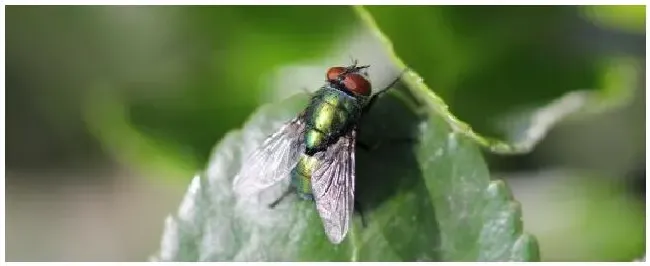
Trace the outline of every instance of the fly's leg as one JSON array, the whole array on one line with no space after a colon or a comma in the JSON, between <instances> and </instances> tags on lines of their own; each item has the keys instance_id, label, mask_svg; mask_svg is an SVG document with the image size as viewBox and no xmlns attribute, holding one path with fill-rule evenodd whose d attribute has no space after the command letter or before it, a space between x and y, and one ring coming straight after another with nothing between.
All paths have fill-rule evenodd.
<instances>
[{"instance_id":1,"label":"fly's leg","mask_svg":"<svg viewBox=\"0 0 650 266\"><path fill-rule=\"evenodd\" d=\"M383 141L377 142L371 145L360 140L357 140L357 145L362 149L368 151L372 151L377 149L380 145L385 144L412 144L417 140L411 137L407 137L405 138L396 138ZM383 94L387 92L400 80L402 76L408 69L404 69L388 86L381 90L380 90L371 97L369 101L363 109L362 114L366 114L374 105L379 97Z\"/></svg>"},{"instance_id":2,"label":"fly's leg","mask_svg":"<svg viewBox=\"0 0 650 266\"><path fill-rule=\"evenodd\" d=\"M362 225L364 228L367 227L367 223L366 218L361 207L360 203L356 200L354 202L354 211L358 213L359 214L361 219Z\"/></svg>"},{"instance_id":3,"label":"fly's leg","mask_svg":"<svg viewBox=\"0 0 650 266\"><path fill-rule=\"evenodd\" d=\"M276 207L281 201L289 195L293 193L294 191L294 189L291 185L280 197L273 202L268 205L269 208L272 209Z\"/></svg>"},{"instance_id":4,"label":"fly's leg","mask_svg":"<svg viewBox=\"0 0 650 266\"><path fill-rule=\"evenodd\" d=\"M372 96L371 97L368 103L363 109L364 114L368 112L376 102L379 96L380 96L385 93L395 85L401 78L403 74L404 73L405 73L407 69L404 69L398 76L395 80L394 80L387 86L384 89L380 90Z\"/></svg>"},{"instance_id":5,"label":"fly's leg","mask_svg":"<svg viewBox=\"0 0 650 266\"><path fill-rule=\"evenodd\" d=\"M369 112L369 111L376 102L377 98L388 91L394 84L398 79L396 79L396 81L392 83L386 88L377 92L377 93L372 96L371 97L367 105L365 106L364 107L362 113L365 114Z\"/></svg>"}]
</instances>

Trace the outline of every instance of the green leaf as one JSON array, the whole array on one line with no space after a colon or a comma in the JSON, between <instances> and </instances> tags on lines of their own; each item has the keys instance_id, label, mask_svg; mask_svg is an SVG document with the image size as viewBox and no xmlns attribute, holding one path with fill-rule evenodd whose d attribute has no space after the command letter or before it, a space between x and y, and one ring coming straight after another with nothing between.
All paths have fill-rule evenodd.
<instances>
[{"instance_id":1,"label":"green leaf","mask_svg":"<svg viewBox=\"0 0 650 266\"><path fill-rule=\"evenodd\" d=\"M263 197L257 205L240 205L231 192L232 179L242 163L243 155L250 153L263 139L304 107L307 95L299 95L279 103L264 106L257 111L241 131L231 132L215 149L207 169L195 177L177 215L168 218L160 253L156 259L162 260L217 261L243 260L282 261L476 261L522 261L539 260L535 238L522 233L520 206L514 202L504 183L500 181L490 181L488 170L474 141L463 133L451 128L447 121L427 105L423 105L406 90L401 89L381 99L362 124L359 139L374 142L397 137L412 136L418 138L415 145L386 144L371 153L357 150L357 196L368 216L369 226L363 229L356 217L347 239L340 245L331 245L324 234L321 223L312 203L293 199L272 210L266 207L281 191L277 191ZM411 84L416 76L410 72L405 78L406 84Z\"/></svg>"},{"instance_id":2,"label":"green leaf","mask_svg":"<svg viewBox=\"0 0 650 266\"><path fill-rule=\"evenodd\" d=\"M417 73L410 70L404 75L401 86L381 99L362 125L359 138L365 142L380 142L387 139L411 136L418 140L412 145L385 144L373 152L357 151L357 196L369 220L368 226L364 228L357 217L345 241L340 245L333 245L328 242L312 203L292 198L271 211L265 206L283 192L278 188L264 194L256 204L244 205L235 199L231 190L232 180L242 163L242 159L263 141L265 137L303 109L308 95L299 95L281 102L262 106L241 130L229 133L214 150L206 170L196 175L177 214L168 217L160 251L153 259L167 261L252 261L536 261L540 259L536 238L523 232L520 208L503 181L492 181L479 150L480 145L498 153L520 153L529 151L553 124L562 118L579 110L598 111L621 104L629 98L629 90L582 91L569 93L545 107L522 114L517 119L508 142L484 137L453 115L444 101L431 90ZM392 51L392 44L365 9L358 7L356 11L364 24L384 43L394 62L400 69L408 66ZM606 65L605 86L613 80L624 80L619 62Z\"/></svg>"}]
</instances>

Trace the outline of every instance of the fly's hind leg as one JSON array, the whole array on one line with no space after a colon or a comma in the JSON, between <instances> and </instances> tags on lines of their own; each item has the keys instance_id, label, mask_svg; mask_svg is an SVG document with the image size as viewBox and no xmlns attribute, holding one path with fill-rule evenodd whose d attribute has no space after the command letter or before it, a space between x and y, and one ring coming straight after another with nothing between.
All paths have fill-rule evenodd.
<instances>
[{"instance_id":1,"label":"fly's hind leg","mask_svg":"<svg viewBox=\"0 0 650 266\"><path fill-rule=\"evenodd\" d=\"M277 199L273 202L268 205L269 208L272 209L276 207L281 201L289 195L293 193L295 189L294 190L293 186L289 186L287 190Z\"/></svg>"},{"instance_id":2,"label":"fly's hind leg","mask_svg":"<svg viewBox=\"0 0 650 266\"><path fill-rule=\"evenodd\" d=\"M359 214L359 215L361 219L362 225L364 228L367 227L367 221L362 208L361 207L360 203L356 200L354 202L354 211Z\"/></svg>"}]
</instances>

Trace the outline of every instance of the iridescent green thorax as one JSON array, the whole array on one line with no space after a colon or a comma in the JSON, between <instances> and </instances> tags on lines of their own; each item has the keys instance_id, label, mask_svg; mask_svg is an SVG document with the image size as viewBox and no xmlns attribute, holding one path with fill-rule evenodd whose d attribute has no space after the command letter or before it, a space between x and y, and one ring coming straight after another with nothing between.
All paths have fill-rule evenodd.
<instances>
[{"instance_id":1,"label":"iridescent green thorax","mask_svg":"<svg viewBox=\"0 0 650 266\"><path fill-rule=\"evenodd\" d=\"M301 156L296 166L291 173L292 182L298 193L302 198L308 200L313 199L311 187L311 176L319 161L315 158L311 156L318 152L325 150L329 145L350 130L352 125L356 124L361 114L365 98L359 98L351 96L342 91L326 86L315 93L308 106L305 113L306 130L304 135L306 149Z\"/></svg>"},{"instance_id":2,"label":"iridescent green thorax","mask_svg":"<svg viewBox=\"0 0 650 266\"><path fill-rule=\"evenodd\" d=\"M305 117L307 128L305 135L306 153L311 155L326 148L331 142L336 140L348 130L350 126L356 123L361 114L363 103L365 99L351 96L342 91L327 86L317 91L312 99L305 113Z\"/></svg>"}]
</instances>

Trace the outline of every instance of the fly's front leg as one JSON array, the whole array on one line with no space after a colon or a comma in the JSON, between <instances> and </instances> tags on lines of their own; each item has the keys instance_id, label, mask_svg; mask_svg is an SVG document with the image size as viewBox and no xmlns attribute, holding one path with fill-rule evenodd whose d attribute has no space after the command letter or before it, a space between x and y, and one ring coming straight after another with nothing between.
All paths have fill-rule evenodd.
<instances>
[{"instance_id":1,"label":"fly's front leg","mask_svg":"<svg viewBox=\"0 0 650 266\"><path fill-rule=\"evenodd\" d=\"M369 101L363 109L363 114L367 113L376 102L379 96L380 96L385 93L390 89L400 80L402 76L407 70L408 69L404 69L398 76L398 77L394 80L387 86L383 89L372 95Z\"/></svg>"},{"instance_id":2,"label":"fly's front leg","mask_svg":"<svg viewBox=\"0 0 650 266\"><path fill-rule=\"evenodd\" d=\"M411 144L417 141L412 137L405 137L403 138L394 138L382 141L377 142L373 144L364 143L363 141L357 139L357 143L360 148L369 151L376 150L380 145L388 143L389 144ZM396 79L391 82L388 86L383 89L372 95L368 102L364 107L362 112L362 116L366 115L376 102L376 101L380 96L389 91L389 89L393 88L396 83L400 80L402 76L408 69L404 69L398 76Z\"/></svg>"},{"instance_id":3,"label":"fly's front leg","mask_svg":"<svg viewBox=\"0 0 650 266\"><path fill-rule=\"evenodd\" d=\"M369 112L369 111L376 102L377 98L388 91L391 87L392 89L392 85L380 91L379 91L373 95L371 97L367 104L364 107L362 112L365 114Z\"/></svg>"}]
</instances>

